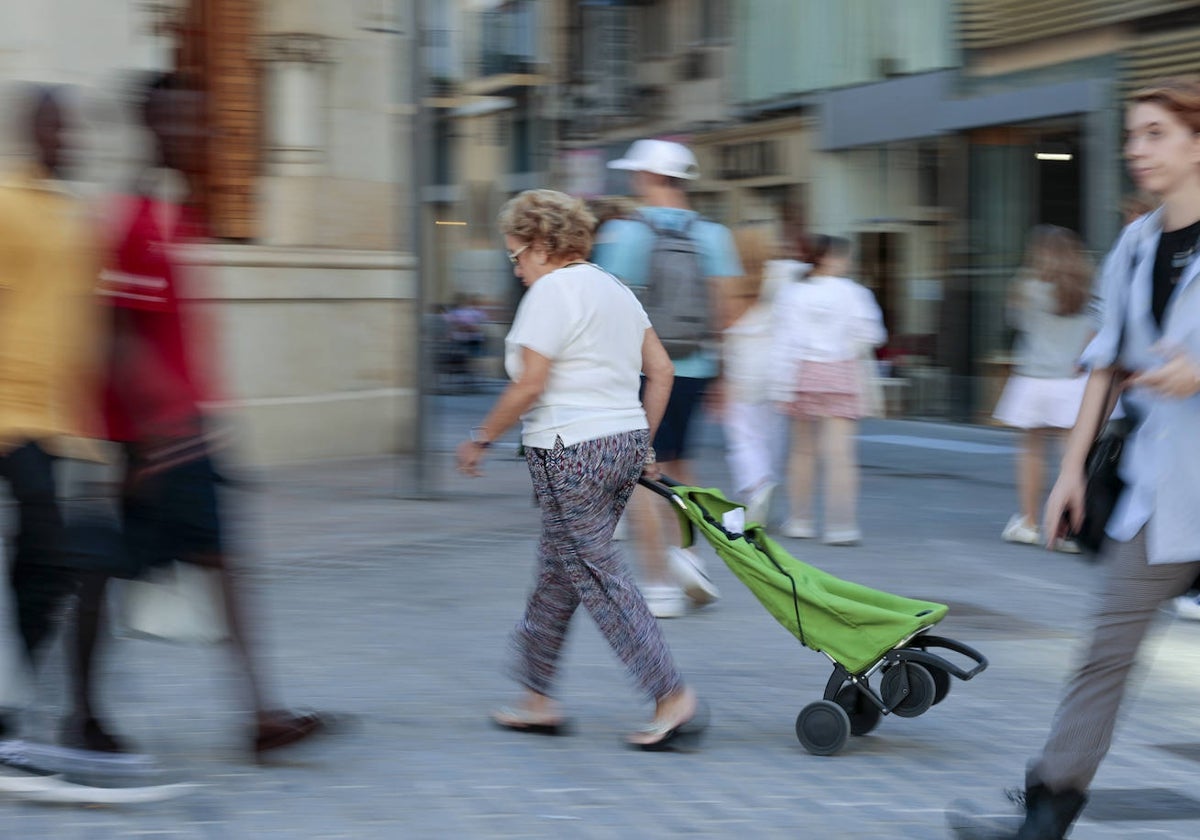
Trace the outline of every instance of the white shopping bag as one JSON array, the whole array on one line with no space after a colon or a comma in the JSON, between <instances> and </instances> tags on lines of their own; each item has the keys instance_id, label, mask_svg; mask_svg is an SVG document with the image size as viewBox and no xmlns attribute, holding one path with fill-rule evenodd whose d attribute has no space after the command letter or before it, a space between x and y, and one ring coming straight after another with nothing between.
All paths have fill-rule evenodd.
<instances>
[{"instance_id":1,"label":"white shopping bag","mask_svg":"<svg viewBox=\"0 0 1200 840\"><path fill-rule=\"evenodd\" d=\"M182 562L173 562L152 570L145 578L123 582L122 623L128 635L185 644L214 644L229 639L229 628L217 571Z\"/></svg>"}]
</instances>

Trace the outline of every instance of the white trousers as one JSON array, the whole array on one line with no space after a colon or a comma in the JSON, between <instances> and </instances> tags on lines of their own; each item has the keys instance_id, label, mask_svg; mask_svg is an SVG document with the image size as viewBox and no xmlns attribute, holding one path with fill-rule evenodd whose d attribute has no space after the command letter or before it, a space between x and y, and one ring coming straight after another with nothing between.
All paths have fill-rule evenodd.
<instances>
[{"instance_id":1,"label":"white trousers","mask_svg":"<svg viewBox=\"0 0 1200 840\"><path fill-rule=\"evenodd\" d=\"M786 424L785 419L775 409L772 403L766 401L753 403L729 401L725 406L723 423L726 442L727 459L732 479L732 487L739 501L748 501L744 497L768 482L777 482L779 461Z\"/></svg>"}]
</instances>

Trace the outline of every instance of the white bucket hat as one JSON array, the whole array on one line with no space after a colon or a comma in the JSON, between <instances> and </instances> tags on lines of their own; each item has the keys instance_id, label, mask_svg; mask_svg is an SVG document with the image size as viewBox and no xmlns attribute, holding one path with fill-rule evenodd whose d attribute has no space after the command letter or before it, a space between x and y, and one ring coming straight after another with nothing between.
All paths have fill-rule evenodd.
<instances>
[{"instance_id":1,"label":"white bucket hat","mask_svg":"<svg viewBox=\"0 0 1200 840\"><path fill-rule=\"evenodd\" d=\"M633 142L623 158L608 162L608 168L622 170L648 172L674 178L692 180L699 177L699 167L694 154L684 145L673 142L654 139L644 139Z\"/></svg>"}]
</instances>

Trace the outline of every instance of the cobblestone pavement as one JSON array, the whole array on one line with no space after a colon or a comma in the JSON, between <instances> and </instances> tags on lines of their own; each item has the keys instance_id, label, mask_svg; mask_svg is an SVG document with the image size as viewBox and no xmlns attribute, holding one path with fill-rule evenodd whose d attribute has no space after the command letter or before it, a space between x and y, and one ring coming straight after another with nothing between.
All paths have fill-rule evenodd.
<instances>
[{"instance_id":1,"label":"cobblestone pavement","mask_svg":"<svg viewBox=\"0 0 1200 840\"><path fill-rule=\"evenodd\" d=\"M1039 746L1077 645L1096 569L1072 557L1002 543L997 536L1016 502L1011 478L1014 437L1003 431L915 422L873 421L862 428L864 545L849 550L784 540L796 555L838 575L891 591L950 603L951 612L939 631L977 646L991 658L991 668L973 683L955 683L946 701L918 719L890 718L832 758L811 757L797 743L792 726L799 709L820 696L829 671L823 657L801 647L710 553L723 598L716 606L663 624L682 670L712 708L713 725L702 752L690 755L635 753L620 738L650 714L587 617L580 615L566 649L562 699L576 726L571 738L538 738L490 728L486 712L515 694L503 671L510 632L531 579L537 520L523 463L501 446L479 481L453 476L447 459L451 444L487 409L487 396L442 398L431 441L440 485L435 500L407 500L411 471L406 461L370 459L270 469L252 490L235 492L245 576L260 610L263 655L284 702L345 713L357 721L342 733L266 768L246 762L238 685L224 651L118 639L107 648L107 710L122 732L202 788L178 801L120 809L0 803L1 838L551 838L783 837L885 839L944 837L944 805L964 795L1003 811L1003 788L1020 784L1025 761ZM1164 612L1090 808L1073 835L1084 840L1200 837L1200 805L1191 799L1199 757L1200 624L1168 621ZM697 467L701 483L722 486L726 477L718 430L703 428ZM34 727L50 727L61 688L53 672L40 682Z\"/></svg>"}]
</instances>

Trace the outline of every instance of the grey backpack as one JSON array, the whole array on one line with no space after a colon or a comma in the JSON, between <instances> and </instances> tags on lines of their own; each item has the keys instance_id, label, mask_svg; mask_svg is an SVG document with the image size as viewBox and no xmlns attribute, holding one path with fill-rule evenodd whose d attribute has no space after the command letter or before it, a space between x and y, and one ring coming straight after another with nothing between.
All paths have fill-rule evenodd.
<instances>
[{"instance_id":1,"label":"grey backpack","mask_svg":"<svg viewBox=\"0 0 1200 840\"><path fill-rule=\"evenodd\" d=\"M639 214L636 218L649 226L655 236L649 257L646 285L636 292L658 336L672 359L686 358L698 351L711 332L710 300L707 279L702 266L700 246L689 234L696 218L689 219L682 229L657 227L647 216Z\"/></svg>"}]
</instances>

